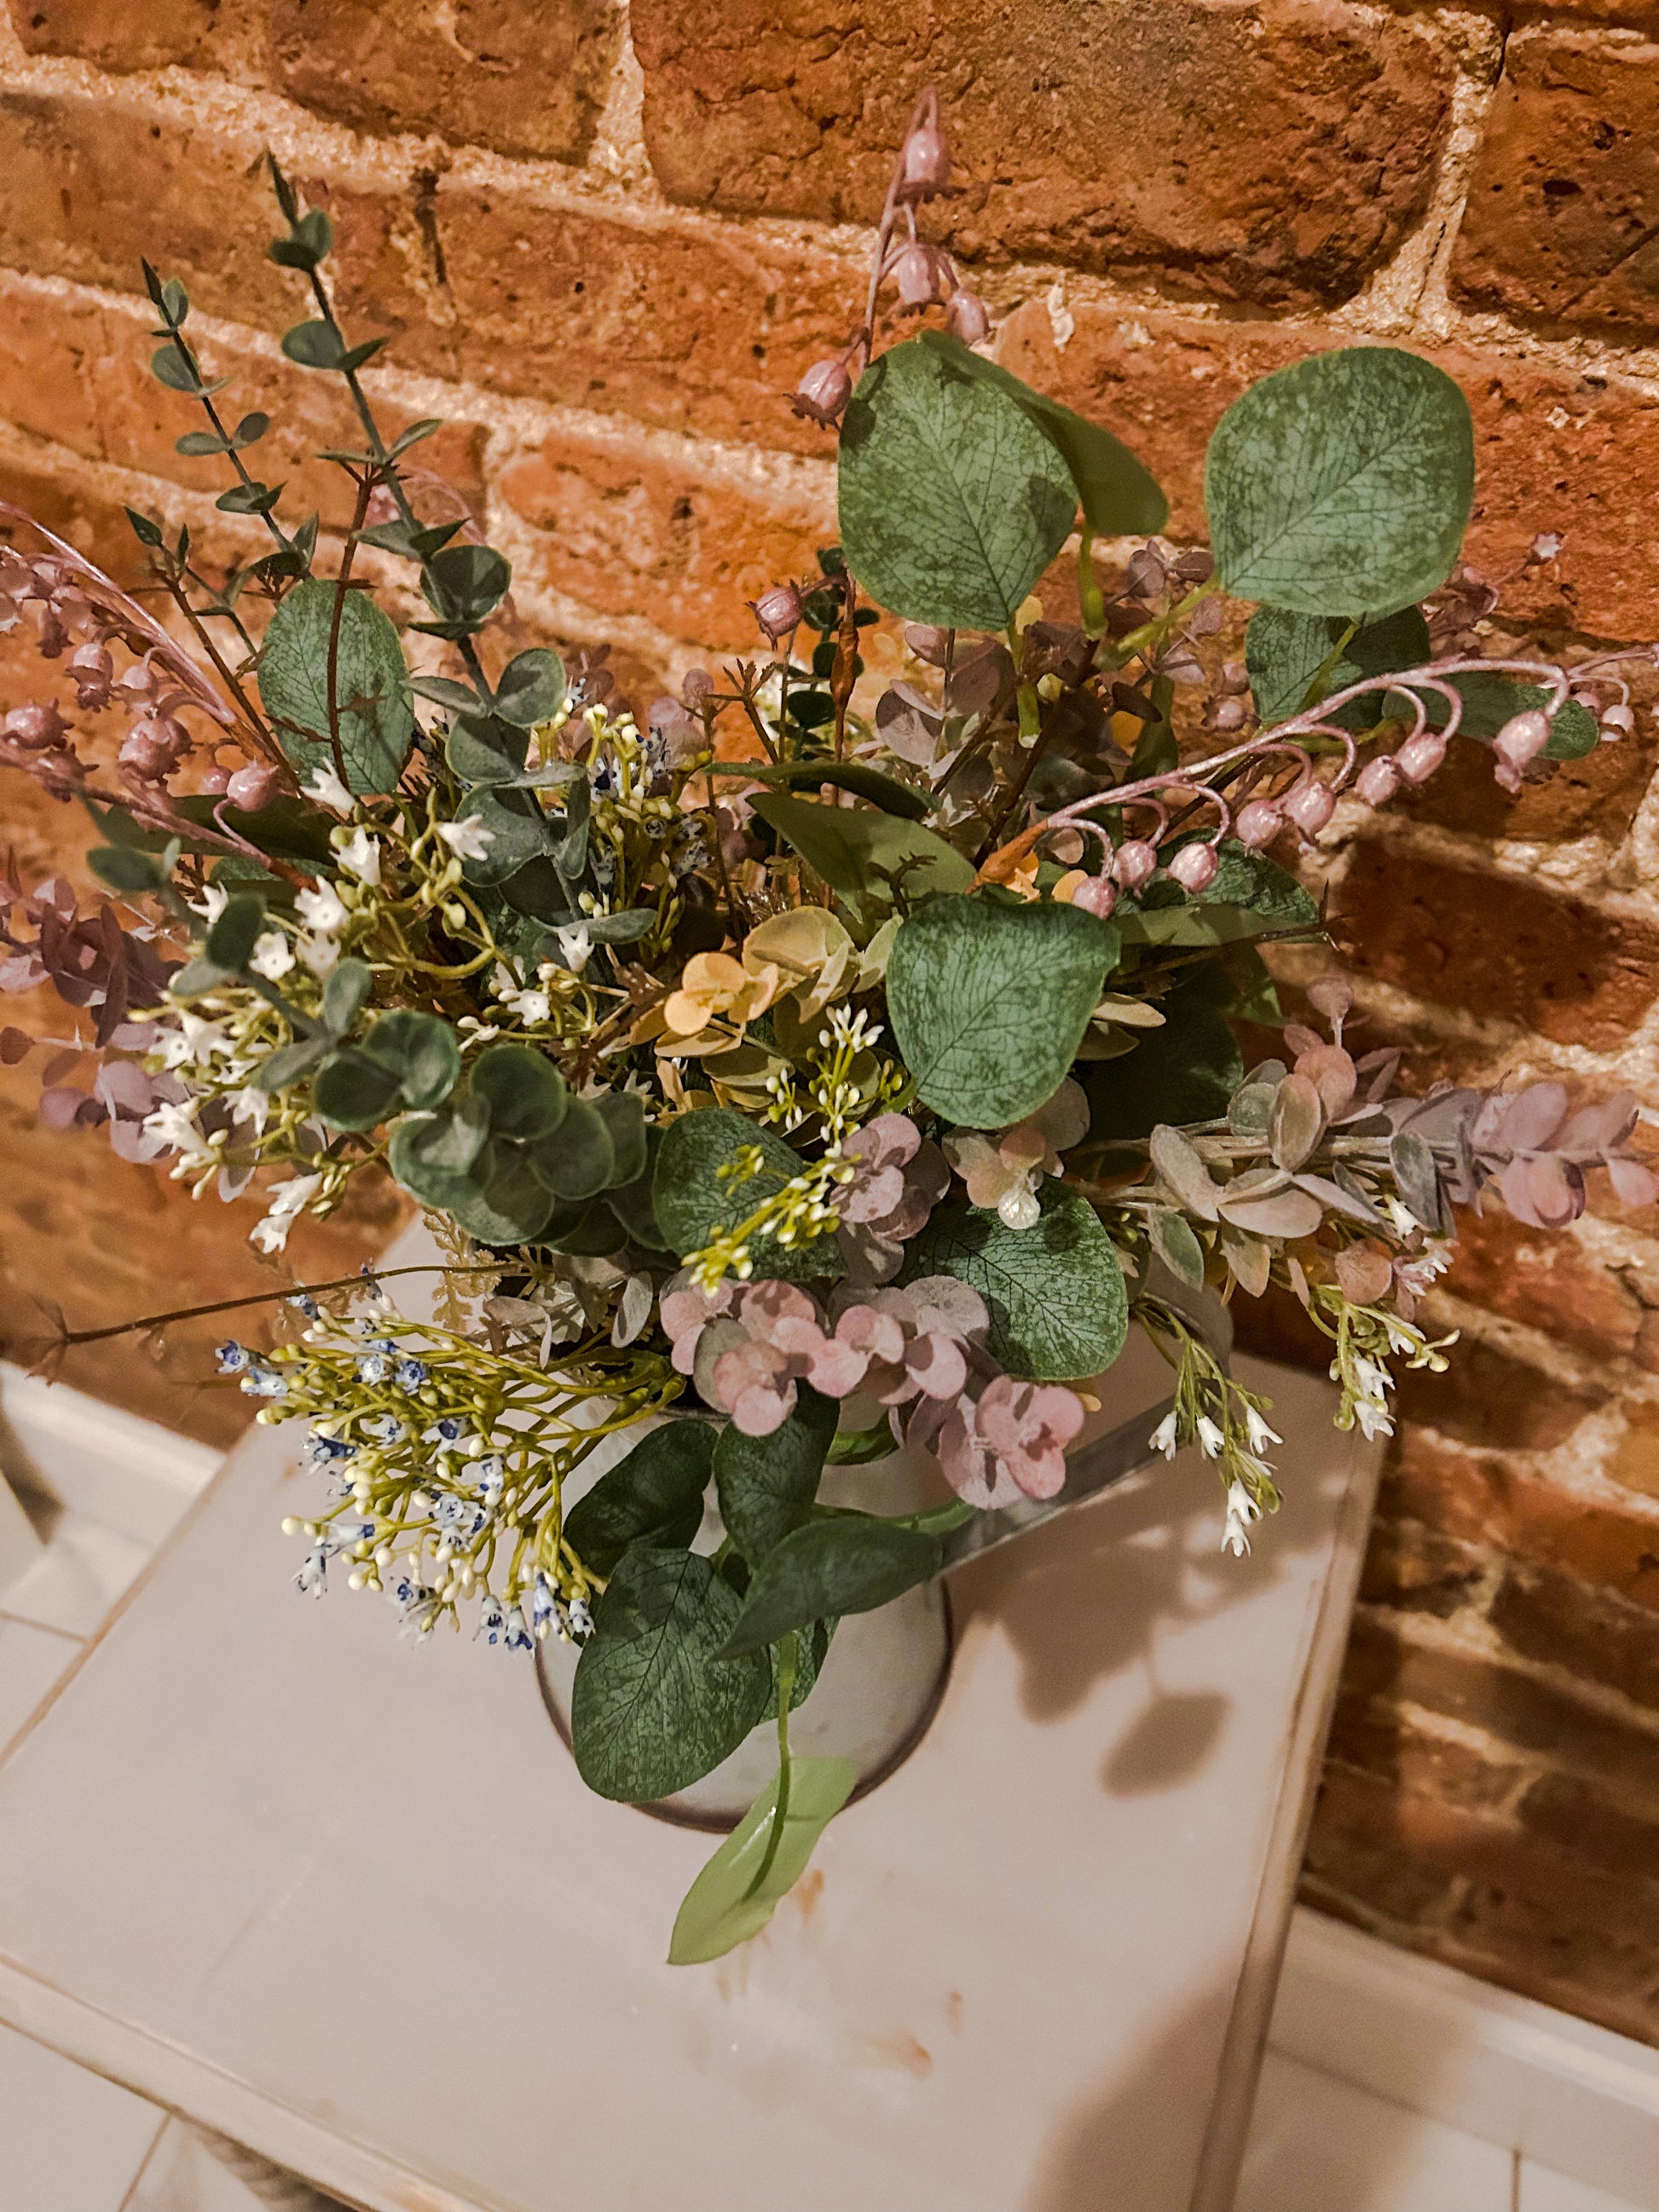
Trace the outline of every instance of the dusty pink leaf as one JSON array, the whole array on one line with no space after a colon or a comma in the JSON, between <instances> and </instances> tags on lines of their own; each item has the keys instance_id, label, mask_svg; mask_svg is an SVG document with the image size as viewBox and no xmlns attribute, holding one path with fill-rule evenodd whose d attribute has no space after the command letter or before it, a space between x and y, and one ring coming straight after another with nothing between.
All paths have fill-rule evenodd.
<instances>
[{"instance_id":1,"label":"dusty pink leaf","mask_svg":"<svg viewBox=\"0 0 1659 2212\"><path fill-rule=\"evenodd\" d=\"M1659 1178L1650 1168L1634 1159L1616 1155L1606 1162L1614 1192L1624 1205L1632 1207L1646 1207L1659 1200Z\"/></svg>"},{"instance_id":2,"label":"dusty pink leaf","mask_svg":"<svg viewBox=\"0 0 1659 2212\"><path fill-rule=\"evenodd\" d=\"M1233 1198L1223 1194L1220 1208L1223 1219L1255 1235L1291 1240L1313 1235L1322 1223L1322 1210L1317 1200L1306 1192L1292 1188L1273 1193Z\"/></svg>"},{"instance_id":3,"label":"dusty pink leaf","mask_svg":"<svg viewBox=\"0 0 1659 2212\"><path fill-rule=\"evenodd\" d=\"M1269 1144L1272 1158L1281 1168L1291 1170L1302 1165L1316 1146L1325 1127L1325 1111L1320 1091L1312 1079L1299 1068L1287 1078L1277 1088L1269 1127Z\"/></svg>"},{"instance_id":4,"label":"dusty pink leaf","mask_svg":"<svg viewBox=\"0 0 1659 2212\"><path fill-rule=\"evenodd\" d=\"M1182 1205L1204 1220L1218 1219L1219 1191L1198 1150L1178 1130L1169 1125L1159 1125L1152 1133L1148 1146L1153 1167Z\"/></svg>"},{"instance_id":5,"label":"dusty pink leaf","mask_svg":"<svg viewBox=\"0 0 1659 2212\"><path fill-rule=\"evenodd\" d=\"M1531 1085L1508 1099L1501 1120L1501 1140L1512 1152L1534 1150L1547 1145L1560 1126L1568 1109L1568 1095L1564 1085L1555 1082L1543 1082Z\"/></svg>"}]
</instances>

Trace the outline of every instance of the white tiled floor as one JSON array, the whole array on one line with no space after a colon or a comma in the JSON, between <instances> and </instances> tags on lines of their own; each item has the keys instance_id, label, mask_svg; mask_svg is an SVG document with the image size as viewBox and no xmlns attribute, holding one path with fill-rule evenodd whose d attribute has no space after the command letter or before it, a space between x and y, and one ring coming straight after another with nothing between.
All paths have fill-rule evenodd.
<instances>
[{"instance_id":1,"label":"white tiled floor","mask_svg":"<svg viewBox=\"0 0 1659 2212\"><path fill-rule=\"evenodd\" d=\"M1540 2167L1499 2147L1270 2050L1235 2212L1659 2212L1659 2181L1651 2204L1640 2207ZM43 1554L0 1595L0 1747L26 1723L171 1528L211 1466L210 1455L133 1424L141 1471L123 1477L75 1431L73 1408L52 1413L60 1432L45 1446L23 1413L40 1409L28 1385L21 1407L13 1371L5 1370L7 1407L64 1506ZM274 2203L295 2212L319 2212L324 2201L300 2185L276 2197L266 2179L258 2194L206 2143L146 2101L0 2026L0 2212L270 2212Z\"/></svg>"}]
</instances>

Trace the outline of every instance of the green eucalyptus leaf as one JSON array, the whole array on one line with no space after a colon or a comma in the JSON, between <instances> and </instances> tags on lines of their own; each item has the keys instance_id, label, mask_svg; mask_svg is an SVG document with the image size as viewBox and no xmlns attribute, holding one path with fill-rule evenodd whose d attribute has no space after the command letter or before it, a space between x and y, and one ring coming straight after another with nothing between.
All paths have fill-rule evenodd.
<instances>
[{"instance_id":1,"label":"green eucalyptus leaf","mask_svg":"<svg viewBox=\"0 0 1659 2212\"><path fill-rule=\"evenodd\" d=\"M744 763L723 769L717 763L708 772L740 774L745 781L775 785L786 792L823 787L842 788L869 801L885 813L919 821L933 810L933 794L901 782L894 777L860 762L813 761L777 763Z\"/></svg>"},{"instance_id":2,"label":"green eucalyptus leaf","mask_svg":"<svg viewBox=\"0 0 1659 2212\"><path fill-rule=\"evenodd\" d=\"M319 1066L313 1082L313 1100L318 1114L331 1127L363 1131L379 1125L395 1108L400 1093L397 1072L356 1047L350 1047L335 1053Z\"/></svg>"},{"instance_id":3,"label":"green eucalyptus leaf","mask_svg":"<svg viewBox=\"0 0 1659 2212\"><path fill-rule=\"evenodd\" d=\"M791 1631L809 1628L818 1620L876 1608L937 1574L944 1563L939 1536L872 1516L840 1512L832 1516L808 1521L782 1538L757 1567L742 1607L723 1649L731 1657L758 1653Z\"/></svg>"},{"instance_id":4,"label":"green eucalyptus leaf","mask_svg":"<svg viewBox=\"0 0 1659 2212\"><path fill-rule=\"evenodd\" d=\"M702 1518L704 1494L710 1478L715 1447L715 1430L708 1421L683 1419L669 1420L641 1438L622 1461L607 1471L564 1517L563 1535L591 1573L609 1577L631 1545L638 1543L662 1551L688 1547L696 1537Z\"/></svg>"},{"instance_id":5,"label":"green eucalyptus leaf","mask_svg":"<svg viewBox=\"0 0 1659 2212\"><path fill-rule=\"evenodd\" d=\"M1048 438L1065 459L1090 529L1101 537L1149 536L1162 531L1168 518L1168 503L1155 479L1131 451L1108 431L1028 386L1008 371L942 331L930 330L921 332L919 343L948 362L957 371L1007 396Z\"/></svg>"},{"instance_id":6,"label":"green eucalyptus leaf","mask_svg":"<svg viewBox=\"0 0 1659 2212\"><path fill-rule=\"evenodd\" d=\"M450 545L433 555L422 568L422 592L442 622L467 630L482 625L506 595L511 579L511 566L505 557L491 547L465 544Z\"/></svg>"},{"instance_id":7,"label":"green eucalyptus leaf","mask_svg":"<svg viewBox=\"0 0 1659 2212\"><path fill-rule=\"evenodd\" d=\"M507 665L495 686L495 711L503 720L529 729L551 719L563 701L567 687L566 671L558 654L548 648L538 647L520 653Z\"/></svg>"},{"instance_id":8,"label":"green eucalyptus leaf","mask_svg":"<svg viewBox=\"0 0 1659 2212\"><path fill-rule=\"evenodd\" d=\"M811 1513L839 1411L836 1402L800 1382L795 1407L780 1427L764 1437L750 1437L731 1423L721 1430L714 1454L714 1469L722 1520L732 1540L750 1565L757 1565L783 1538L805 1522Z\"/></svg>"},{"instance_id":9,"label":"green eucalyptus leaf","mask_svg":"<svg viewBox=\"0 0 1659 2212\"><path fill-rule=\"evenodd\" d=\"M298 1040L261 1061L251 1079L253 1087L272 1097L310 1073L333 1049L332 1039L325 1034ZM175 978L172 988L178 992L182 978Z\"/></svg>"},{"instance_id":10,"label":"green eucalyptus leaf","mask_svg":"<svg viewBox=\"0 0 1659 2212\"><path fill-rule=\"evenodd\" d=\"M554 1198L534 1170L528 1146L492 1138L486 1142L462 1187L441 1201L468 1234L480 1243L493 1246L515 1245L535 1241L544 1230L554 1208Z\"/></svg>"},{"instance_id":11,"label":"green eucalyptus leaf","mask_svg":"<svg viewBox=\"0 0 1659 2212\"><path fill-rule=\"evenodd\" d=\"M206 933L204 957L227 975L244 972L265 921L264 900L250 893L231 898Z\"/></svg>"},{"instance_id":12,"label":"green eucalyptus leaf","mask_svg":"<svg viewBox=\"0 0 1659 2212\"><path fill-rule=\"evenodd\" d=\"M493 884L505 882L539 860L550 860L558 847L558 822L545 816L532 790L478 786L468 791L464 805L467 815L477 814L490 839L483 858L465 862L465 873L469 883Z\"/></svg>"},{"instance_id":13,"label":"green eucalyptus leaf","mask_svg":"<svg viewBox=\"0 0 1659 2212\"><path fill-rule=\"evenodd\" d=\"M281 337L281 349L284 356L300 365L319 370L338 370L343 366L347 349L335 325L322 319L311 319L291 327ZM274 259L287 242L277 241L268 250Z\"/></svg>"},{"instance_id":14,"label":"green eucalyptus leaf","mask_svg":"<svg viewBox=\"0 0 1659 2212\"><path fill-rule=\"evenodd\" d=\"M706 1246L717 1234L733 1229L803 1170L804 1161L778 1134L735 1111L708 1107L685 1113L669 1124L662 1139L652 1183L655 1219L671 1249L684 1258ZM754 1277L801 1280L842 1273L842 1265L833 1237L822 1237L795 1247L781 1248L770 1237L758 1237L751 1243ZM740 1179L720 1174L750 1149L758 1149L762 1164L757 1174Z\"/></svg>"},{"instance_id":15,"label":"green eucalyptus leaf","mask_svg":"<svg viewBox=\"0 0 1659 2212\"><path fill-rule=\"evenodd\" d=\"M1049 1382L1083 1380L1108 1369L1121 1351L1128 1322L1127 1293L1115 1247L1088 1202L1056 1180L1047 1179L1040 1188L1040 1219L1026 1231L1009 1230L994 1212L957 1203L938 1206L922 1231L907 1245L902 1282L945 1273L970 1285L983 1297L990 1315L989 1350L1013 1376Z\"/></svg>"},{"instance_id":16,"label":"green eucalyptus leaf","mask_svg":"<svg viewBox=\"0 0 1659 2212\"><path fill-rule=\"evenodd\" d=\"M866 368L846 413L840 444L838 494L842 542L848 566L878 605L911 621L975 630L1004 631L1072 529L1078 501L1069 467L1050 437L1006 392L966 370L945 354L917 340L888 349Z\"/></svg>"},{"instance_id":17,"label":"green eucalyptus leaf","mask_svg":"<svg viewBox=\"0 0 1659 2212\"><path fill-rule=\"evenodd\" d=\"M572 1106L564 1080L552 1060L530 1046L505 1042L490 1045L473 1062L470 1080L471 1092L488 1100L490 1110L491 1135L525 1139L549 1138L559 1128Z\"/></svg>"},{"instance_id":18,"label":"green eucalyptus leaf","mask_svg":"<svg viewBox=\"0 0 1659 2212\"><path fill-rule=\"evenodd\" d=\"M339 609L336 691L340 739L349 787L361 793L383 793L395 789L412 740L414 726L409 677L396 629L387 616L361 592L348 591ZM330 739L328 665L338 592L334 582L310 578L295 586L272 615L259 656L258 673L261 697L285 755L301 771L334 765Z\"/></svg>"},{"instance_id":19,"label":"green eucalyptus leaf","mask_svg":"<svg viewBox=\"0 0 1659 2212\"><path fill-rule=\"evenodd\" d=\"M648 1158L648 1131L643 1101L634 1093L609 1091L586 1102L603 1121L613 1152L611 1182L620 1186L631 1184L645 1173Z\"/></svg>"},{"instance_id":20,"label":"green eucalyptus leaf","mask_svg":"<svg viewBox=\"0 0 1659 2212\"><path fill-rule=\"evenodd\" d=\"M596 1613L594 1633L584 1647L576 1673L571 1707L572 1747L582 1779L600 1796L629 1802L652 1802L685 1788L719 1765L763 1717L772 1690L772 1668L763 1650L730 1658L722 1650L738 1621L741 1601L704 1558L684 1549L635 1545L619 1560Z\"/></svg>"},{"instance_id":21,"label":"green eucalyptus leaf","mask_svg":"<svg viewBox=\"0 0 1659 2212\"><path fill-rule=\"evenodd\" d=\"M1417 665L1430 659L1431 650L1426 623L1419 608L1411 605L1376 621L1364 623L1343 643L1351 622L1341 617L1303 614L1280 606L1262 606L1252 616L1246 629L1246 659L1258 712L1267 725L1290 719L1318 701L1309 696L1317 678L1317 698L1325 698L1366 678ZM1383 692L1370 693L1337 710L1334 719L1340 726L1358 730L1370 727L1380 720L1387 702Z\"/></svg>"},{"instance_id":22,"label":"green eucalyptus leaf","mask_svg":"<svg viewBox=\"0 0 1659 2212\"><path fill-rule=\"evenodd\" d=\"M982 897L937 896L900 925L890 955L886 990L894 1038L924 1102L949 1120L977 1129L1002 1128L1024 1117L1051 1097L1069 1070L1119 951L1117 929L1073 906L1043 902L1006 906Z\"/></svg>"},{"instance_id":23,"label":"green eucalyptus leaf","mask_svg":"<svg viewBox=\"0 0 1659 2212\"><path fill-rule=\"evenodd\" d=\"M395 1075L403 1106L413 1111L434 1109L451 1094L461 1072L461 1056L456 1033L442 1018L413 1010L398 1009L381 1015L371 1028L361 1048L365 1054Z\"/></svg>"},{"instance_id":24,"label":"green eucalyptus leaf","mask_svg":"<svg viewBox=\"0 0 1659 2212\"><path fill-rule=\"evenodd\" d=\"M347 1031L369 996L373 981L372 971L367 962L354 957L339 962L326 980L323 993L322 1016L325 1027L337 1036Z\"/></svg>"},{"instance_id":25,"label":"green eucalyptus leaf","mask_svg":"<svg viewBox=\"0 0 1659 2212\"><path fill-rule=\"evenodd\" d=\"M118 892L129 894L159 891L171 881L172 868L164 866L160 856L124 843L114 847L91 848L87 854L88 865L104 884Z\"/></svg>"},{"instance_id":26,"label":"green eucalyptus leaf","mask_svg":"<svg viewBox=\"0 0 1659 2212\"><path fill-rule=\"evenodd\" d=\"M1180 985L1158 1003L1166 1018L1163 1027L1138 1033L1133 1050L1112 1060L1084 1063L1077 1072L1089 1101L1091 1140L1142 1139L1162 1121L1186 1125L1221 1117L1243 1079L1245 1067L1230 1023L1202 991Z\"/></svg>"},{"instance_id":27,"label":"green eucalyptus leaf","mask_svg":"<svg viewBox=\"0 0 1659 2212\"><path fill-rule=\"evenodd\" d=\"M1384 611L1414 603L1443 584L1456 562L1474 496L1474 438L1468 404L1455 383L1432 363L1396 348L1359 346L1322 354L1262 378L1229 408L1212 438L1206 465L1205 497L1220 580L1232 595L1316 615L1348 616L1356 608Z\"/></svg>"},{"instance_id":28,"label":"green eucalyptus leaf","mask_svg":"<svg viewBox=\"0 0 1659 2212\"><path fill-rule=\"evenodd\" d=\"M452 1102L444 1111L406 1118L394 1130L387 1158L395 1180L418 1196L428 1197L432 1204L442 1203L433 1193L449 1188L452 1179L466 1179L480 1157L489 1133L488 1102L469 1094Z\"/></svg>"},{"instance_id":29,"label":"green eucalyptus leaf","mask_svg":"<svg viewBox=\"0 0 1659 2212\"><path fill-rule=\"evenodd\" d=\"M974 865L943 839L915 821L894 815L802 800L783 793L768 793L752 800L753 811L779 833L845 900L863 929L871 930L898 904L911 906L937 892L964 890L974 879Z\"/></svg>"},{"instance_id":30,"label":"green eucalyptus leaf","mask_svg":"<svg viewBox=\"0 0 1659 2212\"><path fill-rule=\"evenodd\" d=\"M781 1836L773 1844L780 1778L772 1778L733 1832L724 1840L701 1871L680 1906L671 1941L667 1963L682 1966L713 1961L757 1933L769 1922L777 1903L798 1881L823 1829L846 1802L857 1780L857 1769L853 1761L839 1758L792 1758Z\"/></svg>"},{"instance_id":31,"label":"green eucalyptus leaf","mask_svg":"<svg viewBox=\"0 0 1659 2212\"><path fill-rule=\"evenodd\" d=\"M526 1151L532 1170L548 1190L567 1203L594 1197L607 1189L617 1178L616 1155L606 1120L592 1102L572 1097L554 1133L540 1138Z\"/></svg>"}]
</instances>

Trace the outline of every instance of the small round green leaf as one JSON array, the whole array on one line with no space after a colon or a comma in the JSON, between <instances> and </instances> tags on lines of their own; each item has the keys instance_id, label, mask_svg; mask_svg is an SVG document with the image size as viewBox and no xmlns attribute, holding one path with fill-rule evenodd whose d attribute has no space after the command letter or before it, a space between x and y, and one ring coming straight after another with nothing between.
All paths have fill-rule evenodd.
<instances>
[{"instance_id":1,"label":"small round green leaf","mask_svg":"<svg viewBox=\"0 0 1659 2212\"><path fill-rule=\"evenodd\" d=\"M450 1094L459 1075L461 1062L459 1042L450 1025L439 1017L399 1008L380 1017L363 1042L362 1051L395 1074L404 1107L420 1112L435 1108Z\"/></svg>"},{"instance_id":2,"label":"small round green leaf","mask_svg":"<svg viewBox=\"0 0 1659 2212\"><path fill-rule=\"evenodd\" d=\"M590 1198L608 1188L616 1176L616 1154L606 1121L592 1102L573 1098L555 1131L526 1147L529 1164L545 1188L566 1203Z\"/></svg>"},{"instance_id":3,"label":"small round green leaf","mask_svg":"<svg viewBox=\"0 0 1659 2212\"><path fill-rule=\"evenodd\" d=\"M526 1139L550 1137L566 1117L570 1103L563 1079L551 1060L529 1046L502 1042L487 1048L471 1066L471 1090L489 1102L492 1135Z\"/></svg>"}]
</instances>

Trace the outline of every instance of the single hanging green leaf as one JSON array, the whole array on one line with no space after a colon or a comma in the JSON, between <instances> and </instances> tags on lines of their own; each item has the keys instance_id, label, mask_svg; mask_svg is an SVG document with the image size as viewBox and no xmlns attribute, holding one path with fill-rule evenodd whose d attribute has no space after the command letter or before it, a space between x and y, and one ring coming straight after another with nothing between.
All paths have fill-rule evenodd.
<instances>
[{"instance_id":1,"label":"single hanging green leaf","mask_svg":"<svg viewBox=\"0 0 1659 2212\"><path fill-rule=\"evenodd\" d=\"M712 1471L716 1431L710 1422L685 1419L671 1420L644 1437L620 1462L605 1474L565 1516L563 1534L591 1573L610 1577L630 1546L638 1542L659 1551L690 1547L702 1519L704 1493Z\"/></svg>"},{"instance_id":2,"label":"single hanging green leaf","mask_svg":"<svg viewBox=\"0 0 1659 2212\"><path fill-rule=\"evenodd\" d=\"M354 792L372 795L394 790L413 739L414 725L410 680L396 629L386 613L361 592L348 589L339 611L336 698L347 783ZM258 672L261 700L285 755L301 774L334 764L330 742L328 665L337 588L332 581L311 578L295 586L272 616L259 656Z\"/></svg>"},{"instance_id":3,"label":"single hanging green leaf","mask_svg":"<svg viewBox=\"0 0 1659 2212\"><path fill-rule=\"evenodd\" d=\"M1078 501L1069 467L1053 441L1008 395L916 339L890 349L870 364L848 409L839 446L838 491L841 536L848 568L878 604L911 621L977 630L1003 631L1072 529Z\"/></svg>"},{"instance_id":4,"label":"single hanging green leaf","mask_svg":"<svg viewBox=\"0 0 1659 2212\"><path fill-rule=\"evenodd\" d=\"M1068 1072L1120 949L1117 929L1073 906L1041 902L1009 907L980 896L947 896L935 898L901 924L895 939L887 974L888 1004L896 1042L925 1103L948 1119L975 1129L1001 1128L1020 1120L1048 1100Z\"/></svg>"},{"instance_id":5,"label":"single hanging green leaf","mask_svg":"<svg viewBox=\"0 0 1659 2212\"><path fill-rule=\"evenodd\" d=\"M780 1778L774 1775L740 1824L708 1861L681 1905L673 1931L667 1962L681 1966L711 1961L760 1931L770 1920L776 1905L800 1878L824 1827L846 1802L858 1778L854 1763L840 1758L807 1759L794 1757L789 1762L789 1793L782 1833L769 1867Z\"/></svg>"},{"instance_id":6,"label":"single hanging green leaf","mask_svg":"<svg viewBox=\"0 0 1659 2212\"><path fill-rule=\"evenodd\" d=\"M1416 602L1444 581L1456 561L1473 501L1474 455L1469 406L1456 384L1430 362L1392 347L1355 347L1320 355L1263 378L1230 407L1212 438L1206 463L1206 503L1221 582L1232 595L1312 614L1347 616L1357 608L1384 612Z\"/></svg>"},{"instance_id":7,"label":"single hanging green leaf","mask_svg":"<svg viewBox=\"0 0 1659 2212\"><path fill-rule=\"evenodd\" d=\"M721 1431L713 1455L720 1514L729 1535L749 1564L756 1565L809 1516L815 1499L829 1444L835 1432L839 1408L836 1402L801 1382L796 1407L780 1428L763 1437L749 1437L731 1423Z\"/></svg>"},{"instance_id":8,"label":"single hanging green leaf","mask_svg":"<svg viewBox=\"0 0 1659 2212\"><path fill-rule=\"evenodd\" d=\"M1288 719L1302 712L1310 686L1334 653L1338 656L1319 679L1319 696L1328 697L1366 678L1427 662L1431 651L1426 622L1417 606L1406 607L1378 621L1363 623L1344 645L1341 641L1351 623L1345 617L1301 614L1277 605L1260 607L1246 628L1246 659L1258 711L1266 725ZM1336 712L1338 726L1355 729L1369 728L1381 718L1388 702L1385 693L1369 693Z\"/></svg>"},{"instance_id":9,"label":"single hanging green leaf","mask_svg":"<svg viewBox=\"0 0 1659 2212\"><path fill-rule=\"evenodd\" d=\"M757 1567L724 1650L730 1657L759 1653L793 1630L806 1629L821 1620L876 1608L941 1571L944 1549L938 1535L864 1514L847 1513L805 1522L775 1546Z\"/></svg>"},{"instance_id":10,"label":"single hanging green leaf","mask_svg":"<svg viewBox=\"0 0 1659 2212\"><path fill-rule=\"evenodd\" d=\"M1009 372L942 331L929 330L921 333L920 343L948 362L957 372L1006 394L1051 441L1066 461L1089 526L1097 536L1150 536L1162 530L1168 518L1168 502L1154 478L1133 453L1107 430L1029 386Z\"/></svg>"},{"instance_id":11,"label":"single hanging green leaf","mask_svg":"<svg viewBox=\"0 0 1659 2212\"><path fill-rule=\"evenodd\" d=\"M1008 1230L995 1212L958 1203L939 1206L922 1231L907 1246L902 1283L935 1274L949 1274L970 1285L984 1300L990 1315L989 1349L1000 1364L1017 1377L1052 1382L1083 1380L1108 1369L1121 1351L1127 1328L1127 1295L1115 1248L1091 1206L1056 1180L1047 1179L1040 1189L1040 1219L1026 1231Z\"/></svg>"},{"instance_id":12,"label":"single hanging green leaf","mask_svg":"<svg viewBox=\"0 0 1659 2212\"><path fill-rule=\"evenodd\" d=\"M883 811L838 807L769 792L751 801L754 812L773 827L841 895L860 934L870 935L898 904L913 905L936 892L964 890L974 878L973 863L920 822Z\"/></svg>"},{"instance_id":13,"label":"single hanging green leaf","mask_svg":"<svg viewBox=\"0 0 1659 2212\"><path fill-rule=\"evenodd\" d=\"M763 1717L773 1692L772 1665L763 1648L730 1657L723 1652L741 1611L738 1595L700 1553L635 1544L617 1563L596 1613L594 1633L585 1646L576 1671L571 1711L573 1749L581 1778L599 1795L627 1802L645 1802L673 1794L713 1771Z\"/></svg>"}]
</instances>

